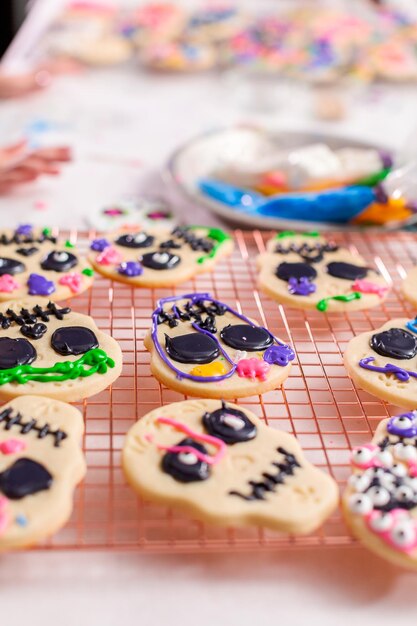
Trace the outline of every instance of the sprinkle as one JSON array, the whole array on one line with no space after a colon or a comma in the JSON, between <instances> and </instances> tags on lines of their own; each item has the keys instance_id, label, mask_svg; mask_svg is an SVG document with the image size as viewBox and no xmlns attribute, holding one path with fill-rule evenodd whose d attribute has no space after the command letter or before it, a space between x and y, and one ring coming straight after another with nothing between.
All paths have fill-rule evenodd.
<instances>
[{"instance_id":1,"label":"sprinkle","mask_svg":"<svg viewBox=\"0 0 417 626\"><path fill-rule=\"evenodd\" d=\"M51 236L52 232L52 229L48 227L47 227L42 230L42 234L45 236Z\"/></svg>"},{"instance_id":2,"label":"sprinkle","mask_svg":"<svg viewBox=\"0 0 417 626\"><path fill-rule=\"evenodd\" d=\"M47 203L44 201L39 200L34 202L34 208L39 211L46 210L47 206Z\"/></svg>"},{"instance_id":3,"label":"sprinkle","mask_svg":"<svg viewBox=\"0 0 417 626\"><path fill-rule=\"evenodd\" d=\"M87 276L91 277L95 274L94 273L93 269L89 268L84 268L81 273Z\"/></svg>"},{"instance_id":4,"label":"sprinkle","mask_svg":"<svg viewBox=\"0 0 417 626\"><path fill-rule=\"evenodd\" d=\"M22 527L23 527L27 526L28 522L27 517L22 514L18 515L17 515L15 519L16 524Z\"/></svg>"},{"instance_id":5,"label":"sprinkle","mask_svg":"<svg viewBox=\"0 0 417 626\"><path fill-rule=\"evenodd\" d=\"M74 248L75 246L75 244L74 244L69 240L68 239L65 243L65 247L68 248Z\"/></svg>"}]
</instances>

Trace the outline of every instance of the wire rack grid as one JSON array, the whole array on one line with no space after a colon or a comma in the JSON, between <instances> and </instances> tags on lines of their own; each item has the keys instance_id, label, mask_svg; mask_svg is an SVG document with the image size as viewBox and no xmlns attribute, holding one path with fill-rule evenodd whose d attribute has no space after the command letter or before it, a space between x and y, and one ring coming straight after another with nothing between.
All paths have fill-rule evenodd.
<instances>
[{"instance_id":1,"label":"wire rack grid","mask_svg":"<svg viewBox=\"0 0 417 626\"><path fill-rule=\"evenodd\" d=\"M347 314L304 311L280 306L257 291L255 260L271 233L234 231L236 246L232 256L218 265L212 273L201 275L174 290L131 289L128 285L112 282L97 275L92 289L70 302L74 309L92 316L102 330L110 332L119 343L124 353L123 373L111 388L77 405L83 411L86 429L83 443L88 467L87 476L76 492L72 517L64 529L42 545L40 549L110 549L165 553L276 549L303 547L355 545L338 510L315 534L301 537L284 535L262 528L223 528L207 525L178 510L140 500L125 482L121 467L121 451L126 432L137 419L158 406L185 399L183 395L161 386L150 373L150 357L143 345L143 338L150 324L151 314L158 299L166 295L205 291L268 326L276 335L292 343L296 350L297 359L283 388L259 396L242 399L238 403L252 410L271 427L291 432L297 437L309 461L331 473L342 489L349 474L349 452L352 447L369 441L379 421L395 413L396 408L355 387L344 369L342 356L347 343L354 335L382 325L388 319L401 316L414 317L411 305L405 301L398 289L401 280L417 261L416 236L409 233L378 235L355 233L327 233L336 242L362 254L369 263L373 263L394 285L384 304L375 309ZM87 233L64 233L82 249L87 246Z\"/></svg>"}]
</instances>

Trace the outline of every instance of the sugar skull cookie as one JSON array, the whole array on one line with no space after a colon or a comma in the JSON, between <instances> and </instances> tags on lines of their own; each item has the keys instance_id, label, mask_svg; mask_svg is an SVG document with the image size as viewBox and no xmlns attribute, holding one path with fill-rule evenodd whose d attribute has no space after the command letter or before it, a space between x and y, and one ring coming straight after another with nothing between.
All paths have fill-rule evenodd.
<instances>
[{"instance_id":1,"label":"sugar skull cookie","mask_svg":"<svg viewBox=\"0 0 417 626\"><path fill-rule=\"evenodd\" d=\"M261 525L281 531L302 534L314 531L336 508L338 500L338 489L332 478L309 463L304 457L302 450L293 436L268 427L251 412L239 406L216 400L190 400L172 404L153 410L138 421L128 433L123 450L122 463L126 477L131 486L146 498L170 505L181 506L205 521L223 525Z\"/></svg>"},{"instance_id":2,"label":"sugar skull cookie","mask_svg":"<svg viewBox=\"0 0 417 626\"><path fill-rule=\"evenodd\" d=\"M327 241L316 233L298 234L291 232L282 232L267 243L267 251L258 257L259 279L259 287L271 297L281 303L304 309L316 309L320 311L354 311L378 306L387 296L389 287L383 277L375 270L367 266L364 261L358 254L354 255L347 250Z\"/></svg>"},{"instance_id":3,"label":"sugar skull cookie","mask_svg":"<svg viewBox=\"0 0 417 626\"><path fill-rule=\"evenodd\" d=\"M351 460L353 472L343 497L343 507L346 520L354 535L367 547L381 556L399 565L417 570L417 411L411 411L380 422L371 443L353 450Z\"/></svg>"},{"instance_id":4,"label":"sugar skull cookie","mask_svg":"<svg viewBox=\"0 0 417 626\"><path fill-rule=\"evenodd\" d=\"M48 297L53 296L56 301L70 298L81 293L90 287L93 281L93 271L89 265L79 254L74 245L69 242L59 241L48 228L41 230L26 224L20 226L14 230L0 230L0 302L12 300L28 296Z\"/></svg>"},{"instance_id":5,"label":"sugar skull cookie","mask_svg":"<svg viewBox=\"0 0 417 626\"><path fill-rule=\"evenodd\" d=\"M417 307L417 267L415 267L410 270L405 278L402 283L401 288L402 293L407 300Z\"/></svg>"},{"instance_id":6,"label":"sugar skull cookie","mask_svg":"<svg viewBox=\"0 0 417 626\"><path fill-rule=\"evenodd\" d=\"M0 397L5 399L27 395L40 395L68 401L76 401L102 391L120 375L122 364L122 355L118 343L110 336L99 330L91 317L74 312L69 307L60 307L53 302L30 300L16 301L0 306Z\"/></svg>"},{"instance_id":7,"label":"sugar skull cookie","mask_svg":"<svg viewBox=\"0 0 417 626\"><path fill-rule=\"evenodd\" d=\"M278 387L288 377L295 354L291 347L282 342L269 331L227 305L216 300L208 293L195 293L161 299L152 317L152 328L144 338L144 345L151 353L151 370L155 377L168 387L188 395L212 398L237 398L260 394Z\"/></svg>"},{"instance_id":8,"label":"sugar skull cookie","mask_svg":"<svg viewBox=\"0 0 417 626\"><path fill-rule=\"evenodd\" d=\"M417 320L395 319L389 321L379 329L360 334L350 341L344 355L344 363L352 379L365 390L386 401L398 406L411 409L417 405Z\"/></svg>"},{"instance_id":9,"label":"sugar skull cookie","mask_svg":"<svg viewBox=\"0 0 417 626\"><path fill-rule=\"evenodd\" d=\"M199 273L211 270L220 259L232 252L233 244L231 237L220 229L205 227L176 227L173 231L157 230L144 230L139 226L122 229L104 237L95 239L91 242L89 259L100 274L119 282L123 282L135 287L170 287L190 279Z\"/></svg>"},{"instance_id":10,"label":"sugar skull cookie","mask_svg":"<svg viewBox=\"0 0 417 626\"><path fill-rule=\"evenodd\" d=\"M13 400L0 408L0 551L32 545L54 533L65 524L71 514L73 494L75 488L85 475L86 467L80 445L84 427L81 413L70 405L59 401L37 396L27 396Z\"/></svg>"}]
</instances>

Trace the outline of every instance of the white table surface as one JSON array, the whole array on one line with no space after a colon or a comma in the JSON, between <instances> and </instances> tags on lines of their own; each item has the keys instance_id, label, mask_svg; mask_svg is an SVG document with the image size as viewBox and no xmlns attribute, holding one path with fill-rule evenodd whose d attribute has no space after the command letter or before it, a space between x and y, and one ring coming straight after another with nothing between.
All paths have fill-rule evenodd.
<instances>
[{"instance_id":1,"label":"white table surface","mask_svg":"<svg viewBox=\"0 0 417 626\"><path fill-rule=\"evenodd\" d=\"M118 626L124 624L238 625L263 624L315 625L392 624L399 614L412 622L417 616L416 576L386 564L358 546L351 549L303 550L254 554L163 556L93 552L62 553L33 552L0 556L0 625ZM19 102L0 103L0 143L12 140L31 128L30 136L45 143L69 142L74 151L74 162L64 168L60 178L42 180L0 199L0 226L26 221L77 228L85 227L85 213L133 192L161 190L159 169L175 147L202 131L243 121L255 121L280 127L326 129L400 148L406 144L414 152L417 96L414 89L406 88L389 93L378 88L370 95L359 95L348 119L340 124L317 124L310 118L306 94L294 92L292 105L262 112L253 107L260 100L238 88L230 78L217 79L211 75L196 77L155 77L124 68L97 71L75 77L58 78L52 89ZM181 215L197 210L167 190ZM18 66L25 53L20 44L8 58L9 67ZM34 136L33 127L46 120L47 132ZM34 208L44 202L43 210Z\"/></svg>"}]
</instances>

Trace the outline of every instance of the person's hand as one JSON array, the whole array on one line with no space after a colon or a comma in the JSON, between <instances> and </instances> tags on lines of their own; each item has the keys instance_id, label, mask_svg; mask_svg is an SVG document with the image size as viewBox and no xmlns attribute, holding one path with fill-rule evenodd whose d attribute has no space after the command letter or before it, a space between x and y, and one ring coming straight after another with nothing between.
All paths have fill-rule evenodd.
<instances>
[{"instance_id":1,"label":"person's hand","mask_svg":"<svg viewBox=\"0 0 417 626\"><path fill-rule=\"evenodd\" d=\"M7 74L0 72L0 99L10 99L23 97L46 88L52 83L55 76L65 74L72 74L80 72L82 67L78 62L65 58L57 58L46 62L41 65L35 70L20 74Z\"/></svg>"},{"instance_id":2,"label":"person's hand","mask_svg":"<svg viewBox=\"0 0 417 626\"><path fill-rule=\"evenodd\" d=\"M0 149L0 194L5 194L11 192L15 187L25 183L31 182L43 175L50 175L54 176L60 173L59 163L71 161L71 153L70 148L66 146L40 149L34 151L28 152L26 142L22 141L13 145Z\"/></svg>"}]
</instances>

